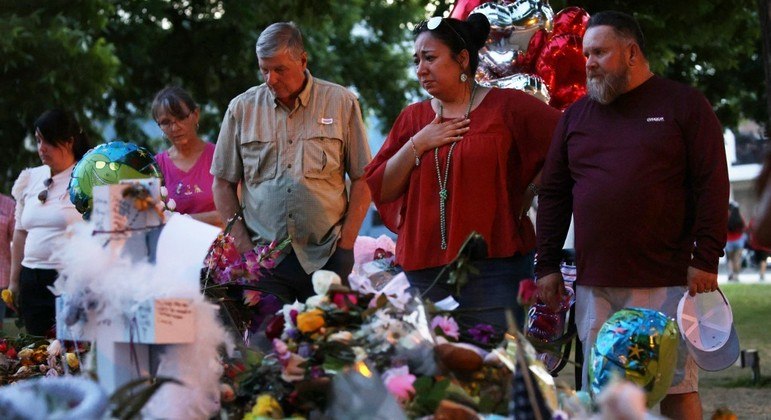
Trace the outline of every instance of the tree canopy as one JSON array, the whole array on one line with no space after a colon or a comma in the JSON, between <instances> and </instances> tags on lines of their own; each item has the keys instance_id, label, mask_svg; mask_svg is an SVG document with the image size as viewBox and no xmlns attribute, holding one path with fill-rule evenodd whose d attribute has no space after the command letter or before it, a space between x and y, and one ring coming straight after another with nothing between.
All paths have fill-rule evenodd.
<instances>
[{"instance_id":1,"label":"tree canopy","mask_svg":"<svg viewBox=\"0 0 771 420\"><path fill-rule=\"evenodd\" d=\"M0 190L7 191L21 168L39 163L30 143L32 122L42 111L57 106L73 110L91 135L92 144L111 139L103 139L103 124L114 124L117 138L145 145L151 140L139 125L147 119L154 93L172 83L186 88L204 109L200 128L204 137L215 140L222 115L231 97L260 82L254 45L261 30L273 21L292 20L303 30L312 74L350 87L359 94L363 108L382 119L386 130L409 99L421 93L412 73L410 22L418 22L431 13L441 14L451 9L453 0L285 0L263 1L219 0L0 0L0 55L0 142L5 152L0 155ZM550 2L555 11L570 5L582 7L591 13L611 8L632 13L639 19L648 39L648 55L656 73L692 84L706 93L725 126L734 126L742 116L766 121L759 18L755 0L653 1L610 0L556 1Z\"/></svg>"}]
</instances>

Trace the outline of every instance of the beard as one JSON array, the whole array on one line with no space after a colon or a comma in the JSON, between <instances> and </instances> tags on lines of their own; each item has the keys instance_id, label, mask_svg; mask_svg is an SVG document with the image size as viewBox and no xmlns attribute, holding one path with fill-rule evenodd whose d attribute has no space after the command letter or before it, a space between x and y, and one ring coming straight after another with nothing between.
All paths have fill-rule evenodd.
<instances>
[{"instance_id":1,"label":"beard","mask_svg":"<svg viewBox=\"0 0 771 420\"><path fill-rule=\"evenodd\" d=\"M597 75L593 77L587 77L587 95L592 99L604 105L608 104L614 100L625 91L630 82L631 76L631 72L629 67L625 67L620 71L603 75Z\"/></svg>"}]
</instances>

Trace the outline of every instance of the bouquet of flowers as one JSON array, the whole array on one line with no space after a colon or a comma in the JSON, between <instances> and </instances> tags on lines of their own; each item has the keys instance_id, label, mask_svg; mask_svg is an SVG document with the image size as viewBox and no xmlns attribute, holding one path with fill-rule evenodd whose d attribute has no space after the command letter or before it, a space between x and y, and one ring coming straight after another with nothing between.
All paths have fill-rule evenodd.
<instances>
[{"instance_id":1,"label":"bouquet of flowers","mask_svg":"<svg viewBox=\"0 0 771 420\"><path fill-rule=\"evenodd\" d=\"M290 238L265 245L260 245L241 255L236 248L234 238L229 234L234 218L219 235L211 247L204 262L205 266L202 281L202 290L206 296L222 306L236 331L247 339L248 333L256 331L262 323L265 316L275 312L280 306L278 299L271 295L265 295L259 290L258 281L266 272L274 267L276 258L291 242Z\"/></svg>"}]
</instances>

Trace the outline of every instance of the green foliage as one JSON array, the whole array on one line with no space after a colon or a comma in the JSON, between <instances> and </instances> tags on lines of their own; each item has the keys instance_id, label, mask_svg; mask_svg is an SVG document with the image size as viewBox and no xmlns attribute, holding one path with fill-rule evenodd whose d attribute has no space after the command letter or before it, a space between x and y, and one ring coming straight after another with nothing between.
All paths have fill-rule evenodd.
<instances>
[{"instance_id":1,"label":"green foliage","mask_svg":"<svg viewBox=\"0 0 771 420\"><path fill-rule=\"evenodd\" d=\"M406 24L425 18L425 3L419 0L373 1L296 1L246 2L238 0L81 0L76 2L41 0L19 2L0 0L0 53L4 57L0 69L0 139L6 152L0 156L0 190L8 192L21 167L39 164L30 139L25 149L24 137L30 136L33 120L46 109L59 105L74 110L83 124L89 127L94 143L104 140L96 129L103 122L114 122L117 138L142 145L161 144L160 139L151 139L139 126L149 115L149 106L155 93L166 85L176 84L188 89L202 107L201 134L212 140L216 139L224 109L232 98L250 87L260 83L254 46L261 29L274 21L293 20L304 30L309 57L309 67L314 75L356 89L363 108L388 121L386 129L406 103L409 94L417 92L418 86L410 77L411 45Z\"/></svg>"},{"instance_id":2,"label":"green foliage","mask_svg":"<svg viewBox=\"0 0 771 420\"><path fill-rule=\"evenodd\" d=\"M423 376L416 379L413 385L415 392L415 398L406 409L407 413L431 413L435 411L442 399L446 396L450 383L449 379L444 379L437 381L427 376Z\"/></svg>"},{"instance_id":3,"label":"green foliage","mask_svg":"<svg viewBox=\"0 0 771 420\"><path fill-rule=\"evenodd\" d=\"M75 7L66 1L28 1L20 2L1 0L0 6L0 54L3 58L0 67L0 139L3 151L0 157L0 190L7 191L21 168L32 163L39 164L33 150L25 148L24 136L31 136L31 127L34 121L44 110L58 106L73 110L81 121L92 115L106 115L105 95L114 85L119 63L115 54L113 45L102 37L101 32L105 27L113 6L106 0L80 0Z\"/></svg>"}]
</instances>

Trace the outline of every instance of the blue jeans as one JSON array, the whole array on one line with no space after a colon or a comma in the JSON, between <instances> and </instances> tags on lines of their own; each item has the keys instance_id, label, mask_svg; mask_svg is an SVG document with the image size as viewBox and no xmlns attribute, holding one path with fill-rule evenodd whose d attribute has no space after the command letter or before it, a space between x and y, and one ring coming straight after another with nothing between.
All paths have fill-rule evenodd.
<instances>
[{"instance_id":1,"label":"blue jeans","mask_svg":"<svg viewBox=\"0 0 771 420\"><path fill-rule=\"evenodd\" d=\"M516 255L512 257L487 259L474 262L473 266L479 270L479 274L470 274L468 283L460 290L460 296L453 296L460 304L458 309L459 313L454 318L461 324L468 328L480 323L487 323L503 331L507 330L505 314L504 310L508 308L514 312L517 324L517 328L521 331L524 324L524 311L517 302L518 287L520 280L533 277L533 252L523 255ZM412 286L416 287L422 292L429 288L443 267L425 269L405 272ZM449 273L449 269L438 282L424 296L434 302L441 300L455 292L455 286L446 284Z\"/></svg>"}]
</instances>

